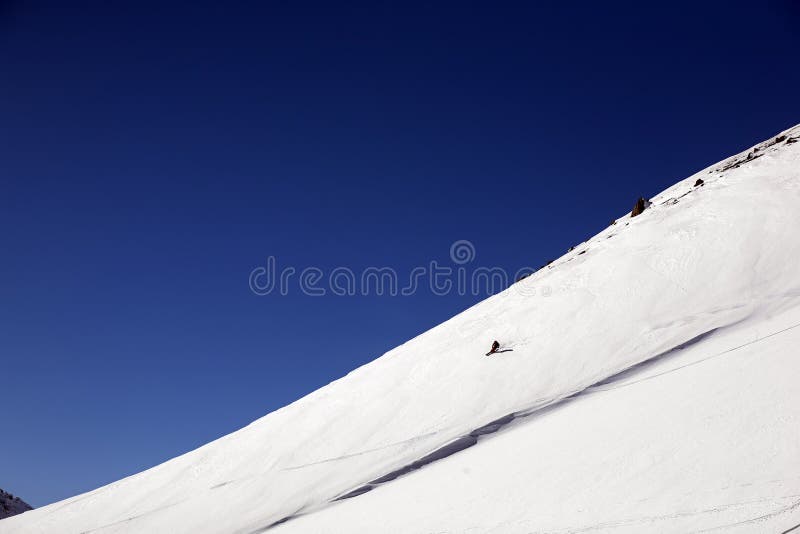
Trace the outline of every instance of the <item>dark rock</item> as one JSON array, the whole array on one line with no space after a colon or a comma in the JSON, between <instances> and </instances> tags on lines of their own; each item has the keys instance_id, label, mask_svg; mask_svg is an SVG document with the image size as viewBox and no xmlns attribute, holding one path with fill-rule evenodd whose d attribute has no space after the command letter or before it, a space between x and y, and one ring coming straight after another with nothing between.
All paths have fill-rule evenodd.
<instances>
[{"instance_id":1,"label":"dark rock","mask_svg":"<svg viewBox=\"0 0 800 534\"><path fill-rule=\"evenodd\" d=\"M640 197L637 201L631 213L631 217L637 216L643 213L648 206L649 208L650 202L642 197Z\"/></svg>"},{"instance_id":2,"label":"dark rock","mask_svg":"<svg viewBox=\"0 0 800 534\"><path fill-rule=\"evenodd\" d=\"M32 509L32 507L20 499L20 498L2 490L0 490L0 519L8 517L22 513Z\"/></svg>"},{"instance_id":3,"label":"dark rock","mask_svg":"<svg viewBox=\"0 0 800 534\"><path fill-rule=\"evenodd\" d=\"M694 185L694 187L704 186L704 181L701 179L697 179L697 180Z\"/></svg>"}]
</instances>

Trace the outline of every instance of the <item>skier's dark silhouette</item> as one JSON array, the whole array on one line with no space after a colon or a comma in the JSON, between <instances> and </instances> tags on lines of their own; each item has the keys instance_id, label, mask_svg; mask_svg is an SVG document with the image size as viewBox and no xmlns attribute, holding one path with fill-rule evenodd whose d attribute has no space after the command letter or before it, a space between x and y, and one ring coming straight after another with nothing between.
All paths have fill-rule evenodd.
<instances>
[{"instance_id":1,"label":"skier's dark silhouette","mask_svg":"<svg viewBox=\"0 0 800 534\"><path fill-rule=\"evenodd\" d=\"M486 355L487 356L488 356L495 353L499 351L500 346L499 342L495 340L492 344L491 349Z\"/></svg>"}]
</instances>

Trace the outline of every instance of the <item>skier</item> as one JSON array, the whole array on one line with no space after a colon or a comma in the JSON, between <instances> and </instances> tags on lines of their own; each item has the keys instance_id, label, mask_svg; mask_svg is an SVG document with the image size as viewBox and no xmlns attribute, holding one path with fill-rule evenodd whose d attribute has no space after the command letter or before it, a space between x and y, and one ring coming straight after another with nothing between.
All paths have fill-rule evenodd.
<instances>
[{"instance_id":1,"label":"skier","mask_svg":"<svg viewBox=\"0 0 800 534\"><path fill-rule=\"evenodd\" d=\"M486 355L486 356L490 356L490 355L495 353L499 350L500 346L499 342L495 340L492 344L491 349Z\"/></svg>"}]
</instances>

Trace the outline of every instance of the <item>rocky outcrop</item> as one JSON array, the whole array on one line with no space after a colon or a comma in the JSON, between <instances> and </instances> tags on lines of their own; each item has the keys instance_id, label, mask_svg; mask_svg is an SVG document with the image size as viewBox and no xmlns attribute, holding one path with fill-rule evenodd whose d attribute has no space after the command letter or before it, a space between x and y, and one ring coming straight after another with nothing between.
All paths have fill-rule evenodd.
<instances>
[{"instance_id":1,"label":"rocky outcrop","mask_svg":"<svg viewBox=\"0 0 800 534\"><path fill-rule=\"evenodd\" d=\"M0 519L2 519L25 512L32 509L32 507L18 497L11 494L0 489Z\"/></svg>"},{"instance_id":2,"label":"rocky outcrop","mask_svg":"<svg viewBox=\"0 0 800 534\"><path fill-rule=\"evenodd\" d=\"M640 197L637 201L631 213L631 217L635 217L639 215L645 211L651 204L651 202L643 197Z\"/></svg>"}]
</instances>

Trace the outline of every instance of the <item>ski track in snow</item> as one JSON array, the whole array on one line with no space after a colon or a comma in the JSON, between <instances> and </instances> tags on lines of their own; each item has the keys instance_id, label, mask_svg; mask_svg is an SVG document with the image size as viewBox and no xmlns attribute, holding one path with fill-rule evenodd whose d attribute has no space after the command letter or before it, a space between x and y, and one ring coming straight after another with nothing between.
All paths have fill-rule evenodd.
<instances>
[{"instance_id":1,"label":"ski track in snow","mask_svg":"<svg viewBox=\"0 0 800 534\"><path fill-rule=\"evenodd\" d=\"M722 530L741 525L759 522L772 517L782 514L800 507L800 494L730 503L721 504L712 508L683 511L670 514L629 518L589 525L552 530L541 530L531 531L530 534L577 534L601 530L617 529L621 527L628 527L648 525L652 528L654 523L701 515L717 514L731 508L746 506L761 503L772 503L778 500L791 500L790 504L770 513L755 518L711 528L691 531L691 534L697 534Z\"/></svg>"}]
</instances>

